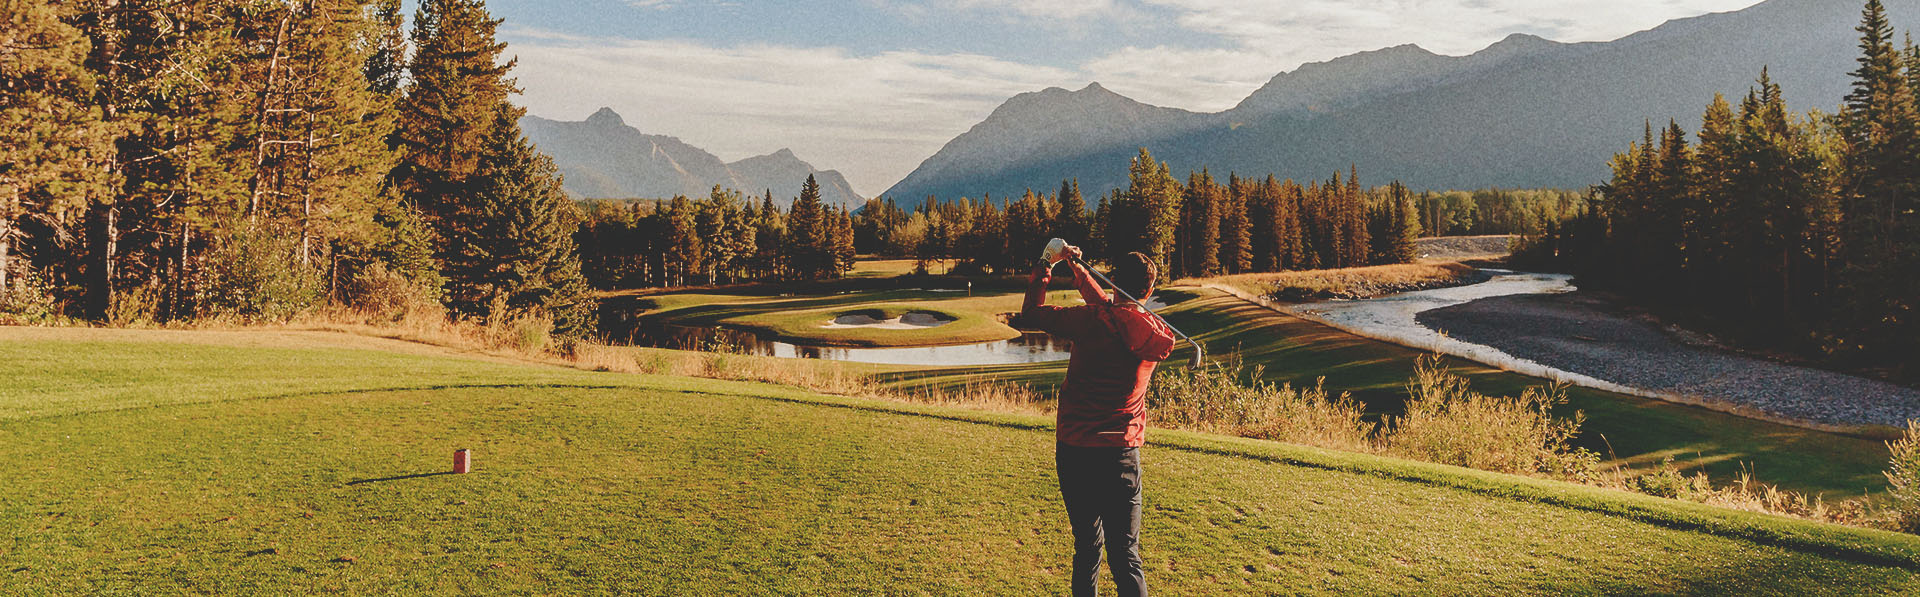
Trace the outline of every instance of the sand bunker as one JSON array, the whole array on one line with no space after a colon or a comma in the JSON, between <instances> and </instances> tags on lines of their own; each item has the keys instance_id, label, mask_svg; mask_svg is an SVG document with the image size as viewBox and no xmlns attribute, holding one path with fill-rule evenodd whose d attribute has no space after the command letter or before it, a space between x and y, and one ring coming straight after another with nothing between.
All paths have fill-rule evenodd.
<instances>
[{"instance_id":1,"label":"sand bunker","mask_svg":"<svg viewBox=\"0 0 1920 597\"><path fill-rule=\"evenodd\" d=\"M867 329L923 329L941 326L955 321L939 314L928 312L911 312L898 317L883 320L877 319L868 313L858 313L841 315L821 326L828 329L862 328Z\"/></svg>"}]
</instances>

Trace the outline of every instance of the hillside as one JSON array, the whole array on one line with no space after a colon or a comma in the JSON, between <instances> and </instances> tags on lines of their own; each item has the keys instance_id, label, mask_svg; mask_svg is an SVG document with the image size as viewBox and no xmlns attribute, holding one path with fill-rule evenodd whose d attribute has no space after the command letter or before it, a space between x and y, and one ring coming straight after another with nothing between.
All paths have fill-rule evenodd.
<instances>
[{"instance_id":1,"label":"hillside","mask_svg":"<svg viewBox=\"0 0 1920 597\"><path fill-rule=\"evenodd\" d=\"M523 117L520 124L527 137L543 152L552 157L564 177L564 189L578 198L669 198L673 196L705 197L715 184L757 197L771 189L775 203L784 206L798 195L807 175L814 175L821 188L823 202L850 207L864 201L838 171L817 169L787 149L730 163L674 137L646 134L626 124L620 115L604 107L583 121L558 121L532 116Z\"/></svg>"},{"instance_id":2,"label":"hillside","mask_svg":"<svg viewBox=\"0 0 1920 597\"><path fill-rule=\"evenodd\" d=\"M1064 94L1023 94L953 141L885 194L897 198L1008 195L1030 188L1055 188L1062 179L1079 178L1088 197L1125 184L1126 159L1143 146L1175 167L1320 179L1357 164L1364 180L1400 180L1417 189L1512 187L1583 188L1604 179L1608 157L1640 138L1642 122L1674 119L1691 130L1714 93L1742 96L1766 66L1794 110L1834 109L1847 89L1856 51L1859 3L1824 0L1770 0L1747 9L1678 20L1610 42L1568 44L1517 34L1466 57L1439 56L1411 44L1360 53L1278 74L1233 109L1213 114L1182 113L1118 98L1104 103L1134 107L1104 115L1086 113L1088 103ZM1920 0L1886 1L1895 30L1920 29ZM1072 124L1072 135L1007 125L1049 119Z\"/></svg>"},{"instance_id":3,"label":"hillside","mask_svg":"<svg viewBox=\"0 0 1920 597\"><path fill-rule=\"evenodd\" d=\"M1051 593L1061 592L1068 542L1052 474L1049 420L826 396L769 385L582 371L470 358L405 343L321 333L0 329L0 464L24 473L0 488L0 524L17 531L0 561L7 587L33 594L88 592L639 592L668 594ZM1466 470L1189 433L1155 431L1149 441L1145 556L1155 590L1171 594L1435 594L1660 593L1765 595L1894 594L1920 590L1920 539ZM444 473L455 447L474 449L475 474Z\"/></svg>"}]
</instances>

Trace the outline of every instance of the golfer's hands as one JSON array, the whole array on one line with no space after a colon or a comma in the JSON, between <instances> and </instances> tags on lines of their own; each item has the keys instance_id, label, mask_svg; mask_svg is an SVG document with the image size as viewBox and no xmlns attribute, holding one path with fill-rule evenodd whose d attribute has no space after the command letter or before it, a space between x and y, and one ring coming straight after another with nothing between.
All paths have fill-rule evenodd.
<instances>
[{"instance_id":1,"label":"golfer's hands","mask_svg":"<svg viewBox=\"0 0 1920 597\"><path fill-rule=\"evenodd\" d=\"M1069 244L1062 253L1067 260L1072 260L1076 261L1081 259L1083 255L1081 248Z\"/></svg>"}]
</instances>

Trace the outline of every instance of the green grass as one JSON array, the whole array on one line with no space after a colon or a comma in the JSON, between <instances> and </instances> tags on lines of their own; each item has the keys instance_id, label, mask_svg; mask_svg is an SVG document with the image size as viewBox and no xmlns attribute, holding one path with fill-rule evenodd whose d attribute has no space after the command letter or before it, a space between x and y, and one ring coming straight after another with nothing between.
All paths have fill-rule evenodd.
<instances>
[{"instance_id":1,"label":"green grass","mask_svg":"<svg viewBox=\"0 0 1920 597\"><path fill-rule=\"evenodd\" d=\"M692 291L661 293L640 298L637 303L642 315L652 321L676 325L725 327L759 332L773 339L812 345L863 347L888 347L978 343L1018 337L1019 332L1001 322L1002 315L1019 312L1023 296L1021 292L984 288L972 294L921 290L854 291L845 293L790 296L767 296L749 291ZM920 329L830 329L823 326L839 315L876 312L892 317L911 311L930 311L954 320L950 324ZM1049 300L1056 304L1075 304L1079 296L1071 291L1052 291Z\"/></svg>"},{"instance_id":2,"label":"green grass","mask_svg":"<svg viewBox=\"0 0 1920 597\"><path fill-rule=\"evenodd\" d=\"M1637 468L1655 467L1670 456L1682 470L1701 470L1724 482L1748 470L1761 481L1791 490L1821 494L1835 500L1884 490L1888 452L1879 440L1815 431L1722 413L1702 408L1576 387L1568 390L1569 403L1559 412L1569 416L1577 409L1588 416L1577 444L1594 450L1614 463ZM1210 289L1178 288L1161 291L1160 296L1172 305L1162 313L1176 326L1205 343L1212 359L1238 355L1248 366L1263 365L1265 380L1308 387L1322 377L1331 392L1350 392L1376 413L1398 412L1406 398L1405 386L1422 352L1394 344L1362 338L1323 325L1274 312ZM908 371L886 375L900 386L950 386L985 377L1017 380L1048 390L1064 375L1064 363ZM1547 384L1545 380L1503 371L1461 359L1447 359L1451 367L1470 378L1475 389L1491 395L1518 396L1526 387ZM1163 367L1185 363L1184 342Z\"/></svg>"},{"instance_id":3,"label":"green grass","mask_svg":"<svg viewBox=\"0 0 1920 597\"><path fill-rule=\"evenodd\" d=\"M768 385L582 371L462 358L310 335L264 343L297 347L267 351L243 334L209 338L192 333L0 331L0 463L11 471L0 491L0 524L10 532L0 554L0 593L390 593L889 594L1062 594L1069 543L1052 473L1050 420L839 398ZM1151 584L1161 594L1896 594L1920 590L1920 539L1740 512L1544 481L1232 438L1155 431L1146 454L1145 554ZM455 447L473 448L477 473L443 475Z\"/></svg>"}]
</instances>

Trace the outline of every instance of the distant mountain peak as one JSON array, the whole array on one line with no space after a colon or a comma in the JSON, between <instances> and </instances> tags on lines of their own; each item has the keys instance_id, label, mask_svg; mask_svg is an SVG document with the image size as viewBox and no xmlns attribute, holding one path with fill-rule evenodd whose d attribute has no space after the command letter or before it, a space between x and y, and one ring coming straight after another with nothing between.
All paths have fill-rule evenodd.
<instances>
[{"instance_id":1,"label":"distant mountain peak","mask_svg":"<svg viewBox=\"0 0 1920 597\"><path fill-rule=\"evenodd\" d=\"M835 205L857 205L863 200L837 171L819 171L787 149L729 164L708 152L671 136L646 134L627 125L611 108L601 108L583 121L553 121L528 114L520 120L522 129L541 151L552 157L564 176L563 188L580 198L667 198L675 196L705 197L715 185L749 193L773 192L778 203L797 195L808 174L815 174L821 189L822 200Z\"/></svg>"},{"instance_id":2,"label":"distant mountain peak","mask_svg":"<svg viewBox=\"0 0 1920 597\"><path fill-rule=\"evenodd\" d=\"M587 118L585 122L598 126L625 126L624 119L609 107L602 107Z\"/></svg>"},{"instance_id":3,"label":"distant mountain peak","mask_svg":"<svg viewBox=\"0 0 1920 597\"><path fill-rule=\"evenodd\" d=\"M1534 35L1515 32L1475 54L1477 56L1503 56L1512 54L1533 52L1565 45L1565 44Z\"/></svg>"},{"instance_id":4,"label":"distant mountain peak","mask_svg":"<svg viewBox=\"0 0 1920 597\"><path fill-rule=\"evenodd\" d=\"M1091 82L1086 86L1076 93L1087 93L1092 92L1113 94L1114 93L1106 88L1096 81L1097 82Z\"/></svg>"}]
</instances>

